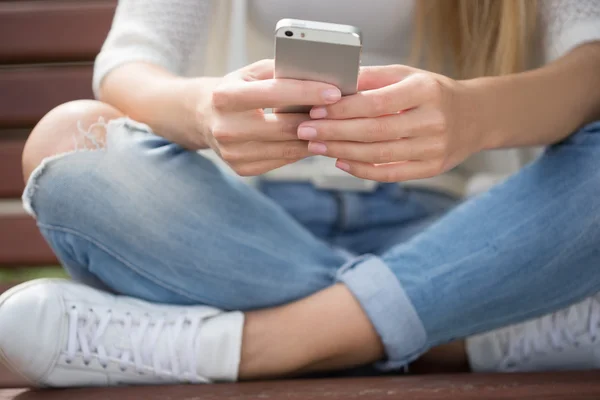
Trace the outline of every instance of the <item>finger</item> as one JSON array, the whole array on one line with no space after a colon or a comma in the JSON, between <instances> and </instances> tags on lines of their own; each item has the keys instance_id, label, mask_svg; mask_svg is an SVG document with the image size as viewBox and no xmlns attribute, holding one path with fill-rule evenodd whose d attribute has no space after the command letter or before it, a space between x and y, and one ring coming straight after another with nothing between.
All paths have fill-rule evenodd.
<instances>
[{"instance_id":1,"label":"finger","mask_svg":"<svg viewBox=\"0 0 600 400\"><path fill-rule=\"evenodd\" d=\"M241 118L226 118L212 127L212 134L218 143L250 142L251 141L287 141L298 140L297 133L298 127L301 123L310 119L308 115L304 114L279 114L247 113Z\"/></svg>"},{"instance_id":2,"label":"finger","mask_svg":"<svg viewBox=\"0 0 600 400\"><path fill-rule=\"evenodd\" d=\"M395 114L374 118L363 118L336 120L325 119L308 121L301 123L298 129L298 138L306 140L328 141L333 140L361 142L374 142L394 140L422 135L437 132L437 118L426 107L419 107L399 114Z\"/></svg>"},{"instance_id":3,"label":"finger","mask_svg":"<svg viewBox=\"0 0 600 400\"><path fill-rule=\"evenodd\" d=\"M252 142L228 144L220 147L220 154L221 158L230 164L235 164L246 163L265 160L298 160L312 155L308 151L308 143L305 141L296 140L294 141L270 142Z\"/></svg>"},{"instance_id":4,"label":"finger","mask_svg":"<svg viewBox=\"0 0 600 400\"><path fill-rule=\"evenodd\" d=\"M215 89L212 96L213 106L221 112L231 112L270 108L279 108L298 105L299 106L325 105L334 103L340 100L341 96L340 90L334 86L329 84L318 82L287 79L268 79L247 82L239 80L226 81Z\"/></svg>"},{"instance_id":5,"label":"finger","mask_svg":"<svg viewBox=\"0 0 600 400\"><path fill-rule=\"evenodd\" d=\"M336 164L337 167L359 178L381 182L400 182L428 178L440 174L442 171L435 162L412 161L387 164L373 164L344 160L338 160Z\"/></svg>"},{"instance_id":6,"label":"finger","mask_svg":"<svg viewBox=\"0 0 600 400\"><path fill-rule=\"evenodd\" d=\"M366 91L342 98L339 102L325 107L315 107L311 110L310 114L312 118L317 119L325 118L330 119L342 119L368 117L375 117L392 114L419 106L428 99L428 91L424 90L423 78L418 74L410 76L403 80L394 84L378 89Z\"/></svg>"},{"instance_id":7,"label":"finger","mask_svg":"<svg viewBox=\"0 0 600 400\"><path fill-rule=\"evenodd\" d=\"M234 72L233 74L242 78L243 80L248 81L271 79L274 78L274 70L275 64L273 59L263 59L242 68Z\"/></svg>"},{"instance_id":8,"label":"finger","mask_svg":"<svg viewBox=\"0 0 600 400\"><path fill-rule=\"evenodd\" d=\"M428 160L442 157L444 150L443 143L435 138L430 138L420 138L404 139L384 142L364 143L344 141L314 142L309 142L308 151L312 154L324 155L330 157L362 162L380 164L397 162L402 161Z\"/></svg>"},{"instance_id":9,"label":"finger","mask_svg":"<svg viewBox=\"0 0 600 400\"><path fill-rule=\"evenodd\" d=\"M239 175L244 176L255 176L263 174L270 171L292 163L298 160L264 160L250 163L246 163L238 165L232 165L232 167Z\"/></svg>"},{"instance_id":10,"label":"finger","mask_svg":"<svg viewBox=\"0 0 600 400\"><path fill-rule=\"evenodd\" d=\"M403 65L395 65L391 66L367 66L361 68L358 81L358 90L361 91L377 89L396 83L404 79L415 70L411 68Z\"/></svg>"}]
</instances>

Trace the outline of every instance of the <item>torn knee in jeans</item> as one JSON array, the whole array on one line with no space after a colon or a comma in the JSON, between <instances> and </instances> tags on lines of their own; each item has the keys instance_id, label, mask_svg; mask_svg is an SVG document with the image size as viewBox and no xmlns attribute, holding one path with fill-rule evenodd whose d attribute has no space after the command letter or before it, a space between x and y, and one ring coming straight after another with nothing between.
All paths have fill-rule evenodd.
<instances>
[{"instance_id":1,"label":"torn knee in jeans","mask_svg":"<svg viewBox=\"0 0 600 400\"><path fill-rule=\"evenodd\" d=\"M87 151L103 151L111 147L110 142L115 130L124 126L127 121L124 117L106 122L101 116L96 123L92 123L86 130L83 126L80 120L77 124L77 132L72 137L73 145L71 150L55 154L51 156L44 158L30 174L24 191L22 196L23 206L26 212L34 217L36 217L32 204L32 199L41 177L49 165L65 158L72 154Z\"/></svg>"},{"instance_id":2,"label":"torn knee in jeans","mask_svg":"<svg viewBox=\"0 0 600 400\"><path fill-rule=\"evenodd\" d=\"M108 135L107 128L107 124L102 116L96 122L92 124L86 129L83 128L81 120L77 122L77 128L78 132L73 137L73 151L82 150L98 150L104 148L106 145L106 136Z\"/></svg>"}]
</instances>

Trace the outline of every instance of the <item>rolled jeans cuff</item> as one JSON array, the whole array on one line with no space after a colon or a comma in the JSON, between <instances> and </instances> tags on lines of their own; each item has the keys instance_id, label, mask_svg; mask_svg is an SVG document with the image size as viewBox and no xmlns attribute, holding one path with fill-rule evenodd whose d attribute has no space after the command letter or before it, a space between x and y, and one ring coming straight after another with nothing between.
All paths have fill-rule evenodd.
<instances>
[{"instance_id":1,"label":"rolled jeans cuff","mask_svg":"<svg viewBox=\"0 0 600 400\"><path fill-rule=\"evenodd\" d=\"M426 349L427 336L424 327L404 289L394 274L380 258L372 255L366 255L353 260L340 268L337 274L337 281L346 285L358 301L370 320L381 339L388 358L376 365L383 370L391 370L403 367L421 355Z\"/></svg>"}]
</instances>

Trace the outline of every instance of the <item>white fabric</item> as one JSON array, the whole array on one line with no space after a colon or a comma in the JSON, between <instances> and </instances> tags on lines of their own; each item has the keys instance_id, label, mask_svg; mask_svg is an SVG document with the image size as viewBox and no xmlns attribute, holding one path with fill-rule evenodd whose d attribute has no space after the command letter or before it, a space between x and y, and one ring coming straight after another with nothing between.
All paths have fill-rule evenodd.
<instances>
[{"instance_id":1,"label":"white fabric","mask_svg":"<svg viewBox=\"0 0 600 400\"><path fill-rule=\"evenodd\" d=\"M550 62L560 57L581 44L600 40L600 1L596 0L541 0L540 26L543 52L542 62Z\"/></svg>"},{"instance_id":2,"label":"white fabric","mask_svg":"<svg viewBox=\"0 0 600 400\"><path fill-rule=\"evenodd\" d=\"M562 310L524 323L514 325L467 339L467 351L472 370L478 372L503 372L563 370L582 370L600 368L600 294Z\"/></svg>"},{"instance_id":3,"label":"white fabric","mask_svg":"<svg viewBox=\"0 0 600 400\"><path fill-rule=\"evenodd\" d=\"M126 384L185 383L201 383L236 380L240 361L244 315L240 312L225 312L206 306L184 307L154 304L122 296L115 296L75 282L54 279L33 281L13 288L0 296L0 360L27 379L35 386L65 387L78 386L101 386Z\"/></svg>"},{"instance_id":4,"label":"white fabric","mask_svg":"<svg viewBox=\"0 0 600 400\"><path fill-rule=\"evenodd\" d=\"M346 0L120 0L112 28L96 61L93 82L94 90L97 95L103 78L115 67L132 61L145 61L159 65L178 75L191 76L207 75L220 76L247 63L274 56L272 33L277 20L285 17L317 20L357 25L364 31L363 65L381 65L407 62L411 40L414 0L378 0L374 1ZM531 46L531 66L536 67L560 57L583 43L600 40L600 0L544 0L540 3L540 16L537 27L540 46ZM482 191L495 182L497 176L508 176L540 154L538 149L482 151L445 176L451 176L440 186L440 179L411 182L459 194L471 191ZM333 161L322 157L313 157L308 162L292 164L266 176L276 179L287 179L295 176L310 175L321 181L333 180L342 173L333 166Z\"/></svg>"}]
</instances>

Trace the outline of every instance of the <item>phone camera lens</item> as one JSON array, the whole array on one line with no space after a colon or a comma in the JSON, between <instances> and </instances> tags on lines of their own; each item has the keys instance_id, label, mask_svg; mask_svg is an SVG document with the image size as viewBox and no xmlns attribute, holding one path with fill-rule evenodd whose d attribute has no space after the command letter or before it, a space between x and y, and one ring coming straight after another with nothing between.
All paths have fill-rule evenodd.
<instances>
[{"instance_id":1,"label":"phone camera lens","mask_svg":"<svg viewBox=\"0 0 600 400\"><path fill-rule=\"evenodd\" d=\"M288 30L289 31L285 31L285 35L288 37L292 37L294 34L293 32Z\"/></svg>"}]
</instances>

